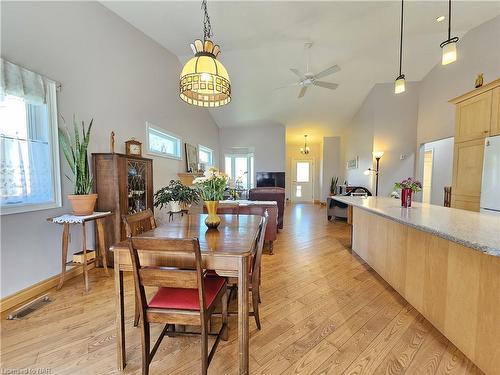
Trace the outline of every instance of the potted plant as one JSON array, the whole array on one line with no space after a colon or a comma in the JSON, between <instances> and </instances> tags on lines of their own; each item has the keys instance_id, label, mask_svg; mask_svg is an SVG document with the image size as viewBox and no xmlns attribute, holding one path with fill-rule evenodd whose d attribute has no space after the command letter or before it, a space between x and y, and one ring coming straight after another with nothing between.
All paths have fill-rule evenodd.
<instances>
[{"instance_id":1,"label":"potted plant","mask_svg":"<svg viewBox=\"0 0 500 375\"><path fill-rule=\"evenodd\" d=\"M171 212L177 212L199 202L199 196L197 190L189 187L182 184L180 180L171 180L169 185L158 190L154 195L154 206L161 209L165 205L169 204Z\"/></svg>"},{"instance_id":2,"label":"potted plant","mask_svg":"<svg viewBox=\"0 0 500 375\"><path fill-rule=\"evenodd\" d=\"M336 176L332 177L330 187L330 195L332 196L337 194L338 177L334 177Z\"/></svg>"},{"instance_id":3,"label":"potted plant","mask_svg":"<svg viewBox=\"0 0 500 375\"><path fill-rule=\"evenodd\" d=\"M422 190L422 186L421 182L409 176L408 178L400 182L396 182L393 189L401 190L401 206L406 208L411 207L412 193L418 192Z\"/></svg>"},{"instance_id":4,"label":"potted plant","mask_svg":"<svg viewBox=\"0 0 500 375\"><path fill-rule=\"evenodd\" d=\"M66 126L58 129L59 141L66 160L73 174L73 179L66 176L74 185L74 194L68 195L68 199L73 209L75 215L83 216L92 214L94 209L97 198L97 194L92 194L93 183L88 160L88 147L90 139L90 134L93 123L93 118L90 122L86 130L83 120L80 127L78 124L75 117L73 117L73 138Z\"/></svg>"},{"instance_id":5,"label":"potted plant","mask_svg":"<svg viewBox=\"0 0 500 375\"><path fill-rule=\"evenodd\" d=\"M205 176L194 178L193 183L196 187L207 208L208 215L204 221L208 228L217 228L220 223L220 219L217 215L217 209L219 201L223 199L223 195L228 183L228 176L223 173L219 172L219 170L215 168L211 168L203 174Z\"/></svg>"}]
</instances>

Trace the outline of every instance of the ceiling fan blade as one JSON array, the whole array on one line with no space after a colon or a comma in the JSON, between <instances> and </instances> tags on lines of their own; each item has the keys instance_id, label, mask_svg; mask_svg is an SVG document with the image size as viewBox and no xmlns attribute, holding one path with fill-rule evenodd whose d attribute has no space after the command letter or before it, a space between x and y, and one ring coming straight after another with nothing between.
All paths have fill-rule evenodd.
<instances>
[{"instance_id":1,"label":"ceiling fan blade","mask_svg":"<svg viewBox=\"0 0 500 375\"><path fill-rule=\"evenodd\" d=\"M322 71L315 75L315 78L322 78L337 72L340 71L340 67L338 65L334 65Z\"/></svg>"},{"instance_id":2,"label":"ceiling fan blade","mask_svg":"<svg viewBox=\"0 0 500 375\"><path fill-rule=\"evenodd\" d=\"M333 90L337 88L338 86L338 84L329 82L321 81L315 81L314 80L313 85L329 89Z\"/></svg>"},{"instance_id":3,"label":"ceiling fan blade","mask_svg":"<svg viewBox=\"0 0 500 375\"><path fill-rule=\"evenodd\" d=\"M302 80L306 78L305 77L299 70L294 68L290 68L291 73L292 72L296 75Z\"/></svg>"},{"instance_id":4,"label":"ceiling fan blade","mask_svg":"<svg viewBox=\"0 0 500 375\"><path fill-rule=\"evenodd\" d=\"M298 98L302 98L305 94L307 89L307 86L302 86L302 87L299 93Z\"/></svg>"}]
</instances>

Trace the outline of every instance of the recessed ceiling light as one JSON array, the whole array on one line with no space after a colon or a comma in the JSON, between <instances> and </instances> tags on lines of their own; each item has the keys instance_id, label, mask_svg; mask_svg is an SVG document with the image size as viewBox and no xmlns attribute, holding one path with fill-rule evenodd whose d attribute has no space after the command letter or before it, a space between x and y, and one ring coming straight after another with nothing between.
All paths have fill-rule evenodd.
<instances>
[{"instance_id":1,"label":"recessed ceiling light","mask_svg":"<svg viewBox=\"0 0 500 375\"><path fill-rule=\"evenodd\" d=\"M441 22L445 20L447 18L443 15L439 16L436 18L437 23L438 22Z\"/></svg>"}]
</instances>

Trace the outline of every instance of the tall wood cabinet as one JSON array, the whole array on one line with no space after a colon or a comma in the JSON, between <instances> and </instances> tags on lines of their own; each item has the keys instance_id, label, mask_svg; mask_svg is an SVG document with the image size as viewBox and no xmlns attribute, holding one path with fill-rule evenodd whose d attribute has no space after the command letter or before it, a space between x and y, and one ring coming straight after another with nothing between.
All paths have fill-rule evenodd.
<instances>
[{"instance_id":1,"label":"tall wood cabinet","mask_svg":"<svg viewBox=\"0 0 500 375\"><path fill-rule=\"evenodd\" d=\"M500 78L488 84L449 101L456 105L455 140L451 207L479 212L485 137L500 135Z\"/></svg>"},{"instance_id":2,"label":"tall wood cabinet","mask_svg":"<svg viewBox=\"0 0 500 375\"><path fill-rule=\"evenodd\" d=\"M96 211L110 211L114 213L110 220L106 220L106 248L109 248L112 244L125 239L125 228L121 219L122 215L130 214L153 208L153 172L152 159L115 153L92 153L92 161L95 191L98 195ZM112 264L113 259L108 259L108 264Z\"/></svg>"}]
</instances>

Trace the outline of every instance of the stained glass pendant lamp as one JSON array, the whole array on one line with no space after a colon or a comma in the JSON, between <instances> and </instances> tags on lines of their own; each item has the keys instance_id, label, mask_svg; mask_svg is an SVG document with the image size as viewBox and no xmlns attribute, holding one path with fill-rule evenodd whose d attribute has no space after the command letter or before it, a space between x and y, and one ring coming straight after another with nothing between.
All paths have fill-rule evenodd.
<instances>
[{"instance_id":1,"label":"stained glass pendant lamp","mask_svg":"<svg viewBox=\"0 0 500 375\"><path fill-rule=\"evenodd\" d=\"M403 39L403 35L404 13L404 0L402 0L401 3L401 15L400 38L399 61L399 76L396 78L395 83L395 88L394 90L395 94L399 94L404 92L405 90L405 76L402 72L402 59Z\"/></svg>"},{"instance_id":2,"label":"stained glass pendant lamp","mask_svg":"<svg viewBox=\"0 0 500 375\"><path fill-rule=\"evenodd\" d=\"M202 0L202 9L204 13L204 40L197 39L191 44L191 48L195 56L186 63L183 68L180 77L180 98L189 104L197 106L215 108L226 104L231 101L231 85L229 76L227 71L223 65L217 58L220 53L220 47L214 44L210 39L212 35L210 20L208 15L206 0Z\"/></svg>"},{"instance_id":3,"label":"stained glass pendant lamp","mask_svg":"<svg viewBox=\"0 0 500 375\"><path fill-rule=\"evenodd\" d=\"M459 39L458 37L451 38L451 0L449 0L448 5L449 14L448 15L448 39L440 44L440 46L442 49L442 65L446 65L455 62L457 59L457 50L456 45Z\"/></svg>"}]
</instances>

